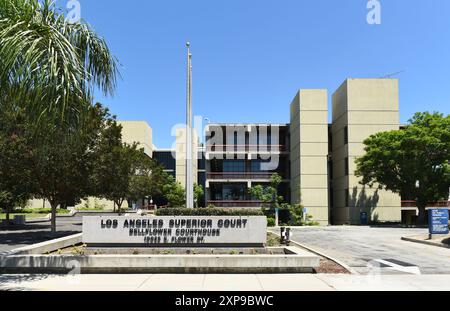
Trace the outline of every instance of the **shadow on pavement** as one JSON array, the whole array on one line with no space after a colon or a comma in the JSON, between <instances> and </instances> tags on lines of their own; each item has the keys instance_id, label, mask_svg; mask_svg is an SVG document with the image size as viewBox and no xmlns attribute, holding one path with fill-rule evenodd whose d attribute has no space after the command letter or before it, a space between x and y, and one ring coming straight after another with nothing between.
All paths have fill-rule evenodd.
<instances>
[{"instance_id":1,"label":"shadow on pavement","mask_svg":"<svg viewBox=\"0 0 450 311\"><path fill-rule=\"evenodd\" d=\"M42 281L52 276L48 274L28 274L24 275L18 274L11 274L5 275L0 274L0 291L28 291L31 290L25 287L20 287L21 283L25 282Z\"/></svg>"},{"instance_id":2,"label":"shadow on pavement","mask_svg":"<svg viewBox=\"0 0 450 311\"><path fill-rule=\"evenodd\" d=\"M5 234L0 234L0 244L7 245L26 245L38 243L53 239L55 239L75 234L79 233L79 231L59 231L53 234L47 231L38 231L31 229L30 230L20 231L18 232L14 231L10 231Z\"/></svg>"},{"instance_id":3,"label":"shadow on pavement","mask_svg":"<svg viewBox=\"0 0 450 311\"><path fill-rule=\"evenodd\" d=\"M393 228L410 229L408 228L415 229L424 229L429 228L425 225L408 225L397 223L380 223L378 224L370 224L369 227L374 228Z\"/></svg>"},{"instance_id":4,"label":"shadow on pavement","mask_svg":"<svg viewBox=\"0 0 450 311\"><path fill-rule=\"evenodd\" d=\"M0 226L0 231L4 232L8 232L26 230L40 230L45 229L50 230L50 225L48 224L28 224L26 225L14 225L4 226Z\"/></svg>"}]
</instances>

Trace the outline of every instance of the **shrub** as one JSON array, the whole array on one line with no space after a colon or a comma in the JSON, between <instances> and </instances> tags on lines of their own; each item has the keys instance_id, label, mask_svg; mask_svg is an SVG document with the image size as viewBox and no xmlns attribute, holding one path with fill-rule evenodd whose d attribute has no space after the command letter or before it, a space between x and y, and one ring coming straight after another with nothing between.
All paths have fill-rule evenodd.
<instances>
[{"instance_id":1,"label":"shrub","mask_svg":"<svg viewBox=\"0 0 450 311\"><path fill-rule=\"evenodd\" d=\"M309 221L311 222L307 222L306 225L307 226L320 226L320 223L316 221Z\"/></svg>"},{"instance_id":2,"label":"shrub","mask_svg":"<svg viewBox=\"0 0 450 311\"><path fill-rule=\"evenodd\" d=\"M50 214L51 212L51 208L39 208L35 209L29 208L24 208L22 209L17 209L13 211L13 213L18 214ZM70 213L70 211L66 209L58 209L56 210L57 214L66 214Z\"/></svg>"},{"instance_id":3,"label":"shrub","mask_svg":"<svg viewBox=\"0 0 450 311\"><path fill-rule=\"evenodd\" d=\"M248 209L231 209L209 208L197 208L193 209L181 208L163 208L156 211L156 216L264 216L260 210Z\"/></svg>"},{"instance_id":4,"label":"shrub","mask_svg":"<svg viewBox=\"0 0 450 311\"><path fill-rule=\"evenodd\" d=\"M267 218L267 226L270 227L274 227L275 225L275 219L271 217Z\"/></svg>"},{"instance_id":5,"label":"shrub","mask_svg":"<svg viewBox=\"0 0 450 311\"><path fill-rule=\"evenodd\" d=\"M274 217L275 213L275 209L273 208L268 208L263 206L262 208L261 206L261 211L265 216L270 217Z\"/></svg>"},{"instance_id":6,"label":"shrub","mask_svg":"<svg viewBox=\"0 0 450 311\"><path fill-rule=\"evenodd\" d=\"M103 210L107 207L104 204L100 203L98 199L96 198L93 199L93 203L91 198L88 198L82 207L77 209L77 210L82 211L87 211L94 210L98 211Z\"/></svg>"},{"instance_id":7,"label":"shrub","mask_svg":"<svg viewBox=\"0 0 450 311\"><path fill-rule=\"evenodd\" d=\"M103 208L88 208L82 207L84 208L78 208L75 210L80 211L102 211L105 209Z\"/></svg>"},{"instance_id":8,"label":"shrub","mask_svg":"<svg viewBox=\"0 0 450 311\"><path fill-rule=\"evenodd\" d=\"M297 226L302 225L303 225L304 210L303 206L302 206L298 204L293 204L295 205L290 205L288 208L290 212L291 220L291 225Z\"/></svg>"}]
</instances>

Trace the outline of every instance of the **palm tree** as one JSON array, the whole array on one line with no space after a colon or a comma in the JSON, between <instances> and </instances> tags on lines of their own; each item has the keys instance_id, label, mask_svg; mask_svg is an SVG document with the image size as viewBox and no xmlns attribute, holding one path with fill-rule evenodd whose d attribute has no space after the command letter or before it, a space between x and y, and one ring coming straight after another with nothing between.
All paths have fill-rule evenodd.
<instances>
[{"instance_id":1,"label":"palm tree","mask_svg":"<svg viewBox=\"0 0 450 311\"><path fill-rule=\"evenodd\" d=\"M14 102L26 105L39 115L43 113L51 113L63 120L67 112L73 111L77 112L80 104L90 101L94 88L98 87L107 95L112 95L116 85L116 78L118 73L116 60L111 54L105 41L95 33L89 25L83 22L73 24L66 21L64 14L59 11L53 1L47 0L42 1L34 0L0 0L0 79L1 87L13 94Z\"/></svg>"},{"instance_id":2,"label":"palm tree","mask_svg":"<svg viewBox=\"0 0 450 311\"><path fill-rule=\"evenodd\" d=\"M69 133L77 130L81 112L91 105L94 89L99 89L106 95L113 95L118 74L118 62L112 55L104 39L98 36L88 24L83 21L70 24L52 0L0 0L0 111L19 112L26 115L26 122L33 127L35 132L34 144L39 145L38 141L50 127L64 129ZM57 207L52 207L52 231L56 230L55 216Z\"/></svg>"}]
</instances>

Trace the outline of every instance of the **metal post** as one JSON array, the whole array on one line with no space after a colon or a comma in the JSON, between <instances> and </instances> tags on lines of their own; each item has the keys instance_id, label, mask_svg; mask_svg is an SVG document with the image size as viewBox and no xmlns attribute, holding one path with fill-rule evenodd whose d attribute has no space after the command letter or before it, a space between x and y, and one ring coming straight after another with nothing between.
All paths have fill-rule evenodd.
<instances>
[{"instance_id":1,"label":"metal post","mask_svg":"<svg viewBox=\"0 0 450 311\"><path fill-rule=\"evenodd\" d=\"M285 237L285 242L288 247L290 244L290 233L291 229L290 228L286 228Z\"/></svg>"},{"instance_id":2,"label":"metal post","mask_svg":"<svg viewBox=\"0 0 450 311\"><path fill-rule=\"evenodd\" d=\"M285 227L281 227L280 230L280 243L283 244L285 240Z\"/></svg>"},{"instance_id":3,"label":"metal post","mask_svg":"<svg viewBox=\"0 0 450 311\"><path fill-rule=\"evenodd\" d=\"M194 208L193 195L193 182L192 151L193 140L192 137L192 66L191 64L192 56L190 52L190 43L188 42L186 43L187 51L187 93L186 126L186 162L185 160L186 168L186 177L185 181L186 193L186 208Z\"/></svg>"}]
</instances>

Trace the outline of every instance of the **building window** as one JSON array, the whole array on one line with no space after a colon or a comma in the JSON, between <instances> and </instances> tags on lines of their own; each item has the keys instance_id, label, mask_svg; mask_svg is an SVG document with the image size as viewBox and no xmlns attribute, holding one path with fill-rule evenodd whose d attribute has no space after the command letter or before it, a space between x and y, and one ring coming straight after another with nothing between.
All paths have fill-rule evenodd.
<instances>
[{"instance_id":1,"label":"building window","mask_svg":"<svg viewBox=\"0 0 450 311\"><path fill-rule=\"evenodd\" d=\"M344 129L344 144L348 144L348 126L345 126Z\"/></svg>"},{"instance_id":2,"label":"building window","mask_svg":"<svg viewBox=\"0 0 450 311\"><path fill-rule=\"evenodd\" d=\"M166 169L169 170L175 170L176 166L176 161L171 151L157 151L153 152L153 158L161 165Z\"/></svg>"},{"instance_id":3,"label":"building window","mask_svg":"<svg viewBox=\"0 0 450 311\"><path fill-rule=\"evenodd\" d=\"M251 173L252 172L265 172L268 170L263 170L262 168L262 164L265 163L270 163L270 160L263 160L260 159L256 160L252 160L250 164Z\"/></svg>"},{"instance_id":4,"label":"building window","mask_svg":"<svg viewBox=\"0 0 450 311\"><path fill-rule=\"evenodd\" d=\"M223 165L223 172L245 172L245 161L241 160L224 160Z\"/></svg>"},{"instance_id":5,"label":"building window","mask_svg":"<svg viewBox=\"0 0 450 311\"><path fill-rule=\"evenodd\" d=\"M223 185L222 192L222 196L224 200L229 201L240 201L245 200L245 195L246 189L245 185Z\"/></svg>"},{"instance_id":6,"label":"building window","mask_svg":"<svg viewBox=\"0 0 450 311\"><path fill-rule=\"evenodd\" d=\"M205 159L202 158L198 158L197 165L198 170L205 170L206 166Z\"/></svg>"}]
</instances>

